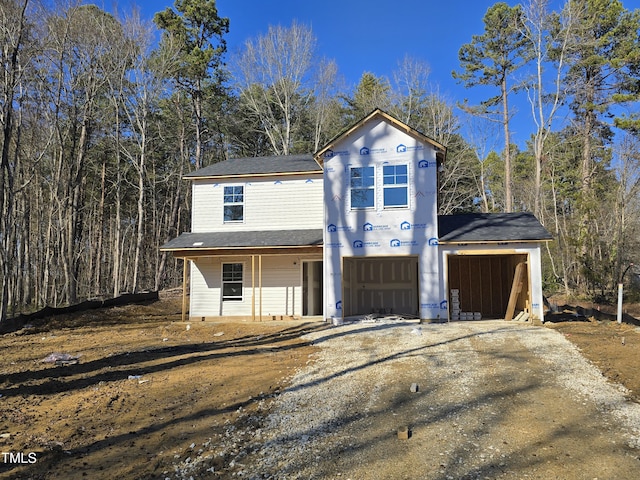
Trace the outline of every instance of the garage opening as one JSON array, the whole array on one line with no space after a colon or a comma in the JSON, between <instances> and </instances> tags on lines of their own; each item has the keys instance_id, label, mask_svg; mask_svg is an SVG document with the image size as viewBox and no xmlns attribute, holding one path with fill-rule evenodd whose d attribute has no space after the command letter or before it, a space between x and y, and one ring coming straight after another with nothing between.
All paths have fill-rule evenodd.
<instances>
[{"instance_id":1,"label":"garage opening","mask_svg":"<svg viewBox=\"0 0 640 480\"><path fill-rule=\"evenodd\" d=\"M343 316L349 316L369 314L373 313L418 315L418 256L409 256L403 257L393 256L391 257L343 257Z\"/></svg>"},{"instance_id":2,"label":"garage opening","mask_svg":"<svg viewBox=\"0 0 640 480\"><path fill-rule=\"evenodd\" d=\"M448 255L448 280L449 312L452 320L491 319L504 319L510 310L512 318L515 314L524 311L530 311L530 303L531 295L529 281L528 254L504 254L500 255Z\"/></svg>"}]
</instances>

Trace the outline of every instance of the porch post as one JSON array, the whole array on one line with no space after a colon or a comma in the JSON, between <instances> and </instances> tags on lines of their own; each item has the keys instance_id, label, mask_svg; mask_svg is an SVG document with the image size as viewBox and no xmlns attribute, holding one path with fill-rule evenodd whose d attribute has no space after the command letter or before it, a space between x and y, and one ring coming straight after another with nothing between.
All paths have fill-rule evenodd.
<instances>
[{"instance_id":1,"label":"porch post","mask_svg":"<svg viewBox=\"0 0 640 480\"><path fill-rule=\"evenodd\" d=\"M185 256L183 259L183 278L182 301L182 322L186 321L187 297L187 280L188 260Z\"/></svg>"},{"instance_id":2,"label":"porch post","mask_svg":"<svg viewBox=\"0 0 640 480\"><path fill-rule=\"evenodd\" d=\"M262 321L262 257L261 253L258 257L258 266L259 288L259 313L260 321Z\"/></svg>"},{"instance_id":3,"label":"porch post","mask_svg":"<svg viewBox=\"0 0 640 480\"><path fill-rule=\"evenodd\" d=\"M255 313L255 255L251 255L251 267L252 289L252 321L255 321L256 314Z\"/></svg>"}]
</instances>

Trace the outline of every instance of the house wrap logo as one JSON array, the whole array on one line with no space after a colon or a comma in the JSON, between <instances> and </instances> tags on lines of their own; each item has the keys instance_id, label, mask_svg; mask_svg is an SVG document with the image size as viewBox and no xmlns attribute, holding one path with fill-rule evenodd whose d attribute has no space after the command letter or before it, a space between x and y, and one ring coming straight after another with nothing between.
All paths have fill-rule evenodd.
<instances>
[{"instance_id":1,"label":"house wrap logo","mask_svg":"<svg viewBox=\"0 0 640 480\"><path fill-rule=\"evenodd\" d=\"M334 157L335 156L348 156L349 154L348 150L338 151L334 151L330 149L323 154L324 159L330 159Z\"/></svg>"},{"instance_id":2,"label":"house wrap logo","mask_svg":"<svg viewBox=\"0 0 640 480\"><path fill-rule=\"evenodd\" d=\"M390 230L391 227L387 224L385 224L375 225L369 222L366 222L362 227L363 231L368 232L373 231Z\"/></svg>"},{"instance_id":3,"label":"house wrap logo","mask_svg":"<svg viewBox=\"0 0 640 480\"><path fill-rule=\"evenodd\" d=\"M398 247L411 246L415 246L419 243L416 240L402 241L399 239L393 239L389 242L390 247Z\"/></svg>"},{"instance_id":4,"label":"house wrap logo","mask_svg":"<svg viewBox=\"0 0 640 480\"><path fill-rule=\"evenodd\" d=\"M424 303L420 305L422 309L438 309L439 307L438 303Z\"/></svg>"},{"instance_id":5,"label":"house wrap logo","mask_svg":"<svg viewBox=\"0 0 640 480\"><path fill-rule=\"evenodd\" d=\"M381 148L371 149L370 148L365 146L365 147L360 148L359 152L361 156L364 156L374 154L386 153L386 149L385 148Z\"/></svg>"},{"instance_id":6,"label":"house wrap logo","mask_svg":"<svg viewBox=\"0 0 640 480\"><path fill-rule=\"evenodd\" d=\"M426 229L428 224L424 223L419 223L413 224L407 221L403 221L400 225L400 229L403 230L422 229Z\"/></svg>"},{"instance_id":7,"label":"house wrap logo","mask_svg":"<svg viewBox=\"0 0 640 480\"><path fill-rule=\"evenodd\" d=\"M429 238L428 243L429 246L438 246L439 244L438 239L435 237L431 237L433 238Z\"/></svg>"},{"instance_id":8,"label":"house wrap logo","mask_svg":"<svg viewBox=\"0 0 640 480\"><path fill-rule=\"evenodd\" d=\"M377 241L369 241L355 240L352 245L354 249L364 248L367 247L367 248L380 247L380 243Z\"/></svg>"},{"instance_id":9,"label":"house wrap logo","mask_svg":"<svg viewBox=\"0 0 640 480\"><path fill-rule=\"evenodd\" d=\"M336 310L342 310L342 301L337 301L335 306Z\"/></svg>"},{"instance_id":10,"label":"house wrap logo","mask_svg":"<svg viewBox=\"0 0 640 480\"><path fill-rule=\"evenodd\" d=\"M399 144L396 148L396 153L405 153L409 151L413 151L422 150L424 149L424 146L420 145L407 147L407 146L403 144Z\"/></svg>"},{"instance_id":11,"label":"house wrap logo","mask_svg":"<svg viewBox=\"0 0 640 480\"><path fill-rule=\"evenodd\" d=\"M341 231L345 231L349 232L353 230L352 226L346 225L342 226L334 224L330 224L328 225L327 226L327 232L331 233L335 233Z\"/></svg>"},{"instance_id":12,"label":"house wrap logo","mask_svg":"<svg viewBox=\"0 0 640 480\"><path fill-rule=\"evenodd\" d=\"M418 168L424 168L435 167L437 166L437 162L435 161L428 161L425 159L418 161Z\"/></svg>"}]
</instances>

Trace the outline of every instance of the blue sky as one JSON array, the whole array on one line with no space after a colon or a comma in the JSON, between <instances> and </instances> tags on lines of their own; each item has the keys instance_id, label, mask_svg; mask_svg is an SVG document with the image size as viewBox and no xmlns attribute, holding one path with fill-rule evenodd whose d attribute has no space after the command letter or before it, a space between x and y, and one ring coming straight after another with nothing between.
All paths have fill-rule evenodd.
<instances>
[{"instance_id":1,"label":"blue sky","mask_svg":"<svg viewBox=\"0 0 640 480\"><path fill-rule=\"evenodd\" d=\"M300 0L217 0L219 15L230 18L230 32L226 37L230 53L242 47L246 39L265 33L270 25L288 26L294 21L311 26L318 41L318 50L321 55L336 61L349 86L356 85L364 71L389 76L406 54L426 61L431 67L431 81L438 84L446 92L463 94L464 89L455 87L450 71L458 67L457 53L461 45L471 40L471 35L483 33L482 16L495 1L483 0L449 0L444 2L431 0L405 0L393 2L378 0L325 0L321 2L311 2ZM151 18L154 13L173 5L173 1L159 0L120 1L121 8L127 9L132 3L139 5L145 17Z\"/></svg>"},{"instance_id":2,"label":"blue sky","mask_svg":"<svg viewBox=\"0 0 640 480\"><path fill-rule=\"evenodd\" d=\"M390 76L405 55L425 61L431 68L429 82L438 88L439 92L452 102L461 102L468 97L471 103L496 94L493 90L466 89L451 77L452 70L459 69L458 52L462 45L471 41L472 35L483 33L483 17L488 8L498 0L326 0L319 2L300 0L217 0L218 14L230 18L230 33L226 36L229 54L242 47L246 40L265 33L270 25L289 26L295 20L311 27L318 41L318 54L336 61L341 75L345 78L348 87L355 86L364 72L371 72L379 76ZM517 112L512 127L513 140L522 146L534 128L528 118L528 104L521 99L512 99ZM116 0L122 9L128 10L133 3L140 7L144 17L151 18L154 13L174 4L173 0ZM626 9L640 8L640 0L622 0ZM559 0L550 0L551 5L564 3ZM514 5L519 2L507 0L507 4Z\"/></svg>"}]
</instances>

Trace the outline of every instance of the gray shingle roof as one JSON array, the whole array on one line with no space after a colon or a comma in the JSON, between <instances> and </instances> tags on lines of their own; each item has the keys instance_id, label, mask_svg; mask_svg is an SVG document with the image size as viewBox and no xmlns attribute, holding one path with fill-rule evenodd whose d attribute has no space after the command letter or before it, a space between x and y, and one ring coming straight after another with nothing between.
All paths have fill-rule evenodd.
<instances>
[{"instance_id":1,"label":"gray shingle roof","mask_svg":"<svg viewBox=\"0 0 640 480\"><path fill-rule=\"evenodd\" d=\"M159 248L163 250L208 249L217 248L261 247L320 246L323 242L323 229L308 229L306 230L286 230L262 231L184 233Z\"/></svg>"},{"instance_id":2,"label":"gray shingle roof","mask_svg":"<svg viewBox=\"0 0 640 480\"><path fill-rule=\"evenodd\" d=\"M515 241L532 241L551 240L552 236L540 223L533 214L526 212L516 213L482 213L451 215L442 215L438 217L439 242L471 242L494 241L498 242Z\"/></svg>"},{"instance_id":3,"label":"gray shingle roof","mask_svg":"<svg viewBox=\"0 0 640 480\"><path fill-rule=\"evenodd\" d=\"M190 173L186 174L184 178L200 178L239 175L286 173L311 172L317 172L321 174L322 170L311 154L304 154L300 155L277 156L257 157L235 158L213 164Z\"/></svg>"}]
</instances>

